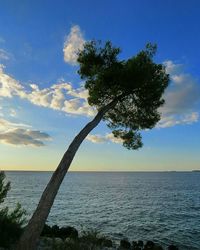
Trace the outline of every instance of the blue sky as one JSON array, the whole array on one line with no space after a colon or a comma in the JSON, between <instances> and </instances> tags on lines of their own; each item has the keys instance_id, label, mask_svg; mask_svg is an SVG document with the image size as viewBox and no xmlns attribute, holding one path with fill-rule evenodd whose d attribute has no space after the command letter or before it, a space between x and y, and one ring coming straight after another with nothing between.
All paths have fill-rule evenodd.
<instances>
[{"instance_id":1,"label":"blue sky","mask_svg":"<svg viewBox=\"0 0 200 250\"><path fill-rule=\"evenodd\" d=\"M120 57L126 59L132 56L144 47L147 42L155 42L158 46L158 52L154 61L166 64L166 69L171 77L171 83L165 94L166 103L161 109L162 119L152 131L142 131L144 147L137 151L129 151L122 147L119 141L115 140L109 130L103 122L88 136L78 152L70 170L127 171L182 170L198 169L200 161L199 150L200 145L199 138L200 79L199 68L199 62L200 54L199 50L200 38L199 26L200 22L199 12L200 4L196 1L157 1L113 1L56 1L0 0L1 5L0 12L0 128L0 169L31 170L54 170L68 145L73 138L85 124L91 119L95 112L87 103L87 93L84 89L84 84L78 76L75 51L83 46L84 42L92 39L111 40L114 45L121 47L122 51Z\"/></svg>"}]
</instances>

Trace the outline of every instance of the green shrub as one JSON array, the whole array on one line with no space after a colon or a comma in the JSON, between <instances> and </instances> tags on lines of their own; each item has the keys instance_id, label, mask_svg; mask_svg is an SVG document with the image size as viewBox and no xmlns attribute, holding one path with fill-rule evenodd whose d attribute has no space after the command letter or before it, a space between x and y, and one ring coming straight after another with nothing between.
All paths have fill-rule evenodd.
<instances>
[{"instance_id":1,"label":"green shrub","mask_svg":"<svg viewBox=\"0 0 200 250\"><path fill-rule=\"evenodd\" d=\"M92 244L93 246L112 247L112 241L99 233L99 231L95 230L85 230L82 232L82 236L80 237L80 241L86 243Z\"/></svg>"},{"instance_id":2,"label":"green shrub","mask_svg":"<svg viewBox=\"0 0 200 250\"><path fill-rule=\"evenodd\" d=\"M0 246L3 247L8 247L13 244L14 244L21 234L23 229L22 228L23 225L25 221L24 216L26 211L22 209L20 204L18 203L15 208L15 209L11 211L10 212L8 207L4 207L0 209ZM5 183L5 176L4 172L0 171L0 202L1 208L3 202L6 197L8 192L10 189L10 182Z\"/></svg>"}]
</instances>

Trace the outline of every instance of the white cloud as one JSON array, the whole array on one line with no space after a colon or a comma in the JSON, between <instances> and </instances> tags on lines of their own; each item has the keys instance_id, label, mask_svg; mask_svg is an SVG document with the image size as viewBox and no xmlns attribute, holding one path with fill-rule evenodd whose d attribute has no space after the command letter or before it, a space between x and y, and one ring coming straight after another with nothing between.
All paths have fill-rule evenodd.
<instances>
[{"instance_id":1,"label":"white cloud","mask_svg":"<svg viewBox=\"0 0 200 250\"><path fill-rule=\"evenodd\" d=\"M63 50L64 54L64 58L65 62L70 63L68 64L76 65L77 63L77 52L82 49L85 42L84 38L79 26L78 25L74 25L73 27L72 25L69 35L66 37Z\"/></svg>"},{"instance_id":2,"label":"white cloud","mask_svg":"<svg viewBox=\"0 0 200 250\"><path fill-rule=\"evenodd\" d=\"M20 82L16 80L12 77L5 73L3 65L0 65L0 97L7 97L11 98L15 96L22 98L20 99L25 99L35 105L50 108L55 110L59 110L65 112L69 114L82 115L91 116L95 115L95 110L89 106L87 101L88 93L83 87L78 88L74 89L70 83L62 82L53 85L47 88L40 89L37 84L32 84L25 88Z\"/></svg>"},{"instance_id":3,"label":"white cloud","mask_svg":"<svg viewBox=\"0 0 200 250\"><path fill-rule=\"evenodd\" d=\"M52 138L46 133L42 132L38 130L32 130L29 125L18 123L14 123L4 119L0 119L0 142L6 144L8 144L16 146L20 146L22 145L39 147L45 145L43 141L49 140Z\"/></svg>"},{"instance_id":4,"label":"white cloud","mask_svg":"<svg viewBox=\"0 0 200 250\"><path fill-rule=\"evenodd\" d=\"M3 97L7 97L18 96L23 97L24 95L24 87L16 80L8 75L4 73L4 68L6 68L2 65L0 65L0 96Z\"/></svg>"},{"instance_id":5,"label":"white cloud","mask_svg":"<svg viewBox=\"0 0 200 250\"><path fill-rule=\"evenodd\" d=\"M17 146L23 145L30 146L40 147L45 145L43 141L44 140L49 140L50 138L51 137L47 134L39 131L36 131L30 130L17 128L4 132L5 133L0 133L0 142L4 143L5 144L9 144Z\"/></svg>"},{"instance_id":6,"label":"white cloud","mask_svg":"<svg viewBox=\"0 0 200 250\"><path fill-rule=\"evenodd\" d=\"M164 64L166 68L166 72L171 75L174 75L182 73L183 69L183 65L182 64L174 63L173 61L169 60L165 61L164 60Z\"/></svg>"},{"instance_id":7,"label":"white cloud","mask_svg":"<svg viewBox=\"0 0 200 250\"><path fill-rule=\"evenodd\" d=\"M105 136L107 140L112 142L115 143L121 143L124 141L120 138L115 137L112 133L108 133L110 134L106 134L106 136Z\"/></svg>"},{"instance_id":8,"label":"white cloud","mask_svg":"<svg viewBox=\"0 0 200 250\"><path fill-rule=\"evenodd\" d=\"M1 105L0 108L0 117L3 117L5 115L1 112L2 108Z\"/></svg>"},{"instance_id":9,"label":"white cloud","mask_svg":"<svg viewBox=\"0 0 200 250\"><path fill-rule=\"evenodd\" d=\"M17 113L15 109L11 108L10 111L10 116L12 117L16 117Z\"/></svg>"},{"instance_id":10,"label":"white cloud","mask_svg":"<svg viewBox=\"0 0 200 250\"><path fill-rule=\"evenodd\" d=\"M97 135L93 135L89 134L86 138L88 141L95 143L103 143L107 141L105 137L106 136Z\"/></svg>"},{"instance_id":11,"label":"white cloud","mask_svg":"<svg viewBox=\"0 0 200 250\"><path fill-rule=\"evenodd\" d=\"M42 89L36 84L31 83L29 87L23 85L12 77L5 73L4 65L0 65L0 97L4 97L11 98L15 96L28 101L35 105L50 108L56 110L62 111L68 114L78 115L93 116L96 114L96 110L87 103L88 92L82 87L76 89L72 87L71 83L64 82L62 81L47 88ZM161 120L156 127L167 127L184 124L191 124L198 121L199 117L197 106L200 101L200 91L199 82L189 74L184 73L182 65L173 63L172 61L165 62L167 72L170 73L171 83L164 96L166 102L164 106L160 108L160 112L162 113Z\"/></svg>"},{"instance_id":12,"label":"white cloud","mask_svg":"<svg viewBox=\"0 0 200 250\"><path fill-rule=\"evenodd\" d=\"M196 112L191 112L191 113L183 115L174 115L163 117L160 122L159 122L157 127L162 128L171 127L176 125L191 124L195 122L198 122L199 118L199 114Z\"/></svg>"},{"instance_id":13,"label":"white cloud","mask_svg":"<svg viewBox=\"0 0 200 250\"><path fill-rule=\"evenodd\" d=\"M0 49L0 60L9 60L11 56L6 50L2 49Z\"/></svg>"},{"instance_id":14,"label":"white cloud","mask_svg":"<svg viewBox=\"0 0 200 250\"><path fill-rule=\"evenodd\" d=\"M122 139L114 137L115 136L111 133L109 133L105 135L104 136L96 134L95 136L94 134L92 135L90 134L85 138L89 141L93 143L102 143L109 142L118 143L122 143Z\"/></svg>"},{"instance_id":15,"label":"white cloud","mask_svg":"<svg viewBox=\"0 0 200 250\"><path fill-rule=\"evenodd\" d=\"M160 112L162 113L161 120L156 127L169 127L177 125L186 124L191 124L198 121L199 115L197 111L197 106L200 102L200 87L198 82L192 75L184 73L183 65L179 64L176 64L171 61L165 61L166 68L166 72L170 74L171 81L170 85L166 91L164 95L165 102L164 106L160 108Z\"/></svg>"},{"instance_id":16,"label":"white cloud","mask_svg":"<svg viewBox=\"0 0 200 250\"><path fill-rule=\"evenodd\" d=\"M0 131L4 131L9 129L18 128L31 128L31 126L26 124L20 123L14 123L4 119L0 119Z\"/></svg>"}]
</instances>

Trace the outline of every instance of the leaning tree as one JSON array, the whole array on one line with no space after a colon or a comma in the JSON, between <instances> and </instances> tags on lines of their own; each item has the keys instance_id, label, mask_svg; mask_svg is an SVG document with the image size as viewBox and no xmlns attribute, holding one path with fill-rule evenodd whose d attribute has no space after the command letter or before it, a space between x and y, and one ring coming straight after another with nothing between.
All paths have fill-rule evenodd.
<instances>
[{"instance_id":1,"label":"leaning tree","mask_svg":"<svg viewBox=\"0 0 200 250\"><path fill-rule=\"evenodd\" d=\"M169 75L166 73L165 68L162 64L158 64L153 61L153 57L156 51L156 46L151 44L147 44L145 49L141 51L136 55L126 60L120 60L118 57L120 49L112 46L111 42L102 43L93 41L84 44L83 50L78 53L79 72L80 77L85 80L85 87L89 92L88 103L97 109L97 115L80 131L69 146L58 166L51 178L42 195L38 205L23 234L17 245L17 250L32 250L36 249L38 240L55 198L61 184L80 145L90 132L98 125L101 120L104 120L116 138L121 138L123 145L129 149L137 149L142 147L142 143L140 131L144 129L152 129L161 117L157 109L164 103L163 94L169 82Z\"/></svg>"}]
</instances>

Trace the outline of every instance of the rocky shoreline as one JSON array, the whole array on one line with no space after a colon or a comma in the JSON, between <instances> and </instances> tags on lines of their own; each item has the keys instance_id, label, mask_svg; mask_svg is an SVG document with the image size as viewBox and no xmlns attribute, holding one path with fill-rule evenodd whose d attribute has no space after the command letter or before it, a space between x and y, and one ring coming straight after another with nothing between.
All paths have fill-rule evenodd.
<instances>
[{"instance_id":1,"label":"rocky shoreline","mask_svg":"<svg viewBox=\"0 0 200 250\"><path fill-rule=\"evenodd\" d=\"M134 250L178 250L178 247L171 245L164 249L162 246L155 243L151 241L144 242L140 240L138 241L132 241L132 242L127 239L122 239L118 242L113 241L109 238L102 235L96 231L92 230L88 231L83 231L79 234L78 230L73 227L61 227L60 229L57 225L51 226L45 225L38 245L38 250L68 250L127 250L125 249Z\"/></svg>"},{"instance_id":2,"label":"rocky shoreline","mask_svg":"<svg viewBox=\"0 0 200 250\"><path fill-rule=\"evenodd\" d=\"M122 239L117 242L102 234L94 230L83 230L80 232L75 228L70 226L64 227L60 227L56 225L52 226L45 225L40 237L37 248L37 250L181 250L177 246L171 245L165 248L162 246L152 241L147 241L145 242L141 240L137 241L130 241L126 238ZM13 243L10 248L5 248L0 247L0 250L15 250Z\"/></svg>"}]
</instances>

